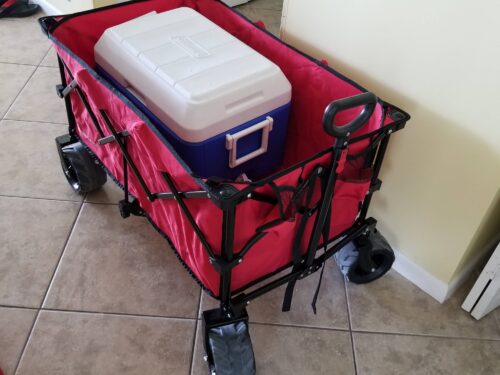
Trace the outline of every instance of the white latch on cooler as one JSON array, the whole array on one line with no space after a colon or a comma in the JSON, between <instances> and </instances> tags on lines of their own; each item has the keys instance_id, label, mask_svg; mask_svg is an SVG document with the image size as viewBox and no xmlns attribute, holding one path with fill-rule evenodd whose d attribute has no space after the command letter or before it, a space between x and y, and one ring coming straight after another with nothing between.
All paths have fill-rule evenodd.
<instances>
[{"instance_id":1,"label":"white latch on cooler","mask_svg":"<svg viewBox=\"0 0 500 375\"><path fill-rule=\"evenodd\" d=\"M273 127L273 119L268 116L265 120L251 126L234 134L226 134L226 147L229 151L229 164L230 168L236 167L254 158L267 152L269 138L269 134ZM262 130L262 139L260 148L245 155L237 159L237 144L238 140L248 135L261 130Z\"/></svg>"}]
</instances>

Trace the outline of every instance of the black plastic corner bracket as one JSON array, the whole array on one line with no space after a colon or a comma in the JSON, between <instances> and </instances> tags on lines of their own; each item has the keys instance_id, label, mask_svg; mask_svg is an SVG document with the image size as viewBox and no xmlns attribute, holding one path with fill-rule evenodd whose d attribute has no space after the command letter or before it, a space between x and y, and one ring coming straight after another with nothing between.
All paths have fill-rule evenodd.
<instances>
[{"instance_id":1,"label":"black plastic corner bracket","mask_svg":"<svg viewBox=\"0 0 500 375\"><path fill-rule=\"evenodd\" d=\"M55 27L58 23L54 17L50 16L45 16L47 17L43 17L38 20L40 26L43 32L46 36L49 36L49 34Z\"/></svg>"},{"instance_id":2,"label":"black plastic corner bracket","mask_svg":"<svg viewBox=\"0 0 500 375\"><path fill-rule=\"evenodd\" d=\"M382 181L379 179L376 180L376 181L372 183L369 189L369 194L373 194L372 193L381 189Z\"/></svg>"},{"instance_id":3,"label":"black plastic corner bracket","mask_svg":"<svg viewBox=\"0 0 500 375\"><path fill-rule=\"evenodd\" d=\"M145 211L141 208L137 199L134 199L130 202L123 200L119 201L119 206L120 214L124 219L129 217L130 215L139 216L145 216Z\"/></svg>"},{"instance_id":4,"label":"black plastic corner bracket","mask_svg":"<svg viewBox=\"0 0 500 375\"><path fill-rule=\"evenodd\" d=\"M222 257L214 256L215 257L209 256L209 260L212 265L217 272L220 273L229 270L233 268L242 262L243 258L241 257L235 257L230 261L229 262L225 260Z\"/></svg>"}]
</instances>

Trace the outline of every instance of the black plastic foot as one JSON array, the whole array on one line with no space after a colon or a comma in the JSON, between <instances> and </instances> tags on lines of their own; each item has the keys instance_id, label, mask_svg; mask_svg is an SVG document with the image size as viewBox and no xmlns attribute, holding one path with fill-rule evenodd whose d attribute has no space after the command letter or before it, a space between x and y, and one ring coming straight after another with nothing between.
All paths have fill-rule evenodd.
<instances>
[{"instance_id":1,"label":"black plastic foot","mask_svg":"<svg viewBox=\"0 0 500 375\"><path fill-rule=\"evenodd\" d=\"M130 215L139 216L144 216L145 214L144 210L141 208L137 199L134 199L130 202L123 200L119 201L119 206L120 214L124 219L129 217Z\"/></svg>"},{"instance_id":2,"label":"black plastic foot","mask_svg":"<svg viewBox=\"0 0 500 375\"><path fill-rule=\"evenodd\" d=\"M223 313L221 309L203 311L203 327L204 343L209 369L211 374L224 375L255 375L256 371L253 349L248 329L248 315L244 309L239 317L229 317Z\"/></svg>"},{"instance_id":3,"label":"black plastic foot","mask_svg":"<svg viewBox=\"0 0 500 375\"><path fill-rule=\"evenodd\" d=\"M62 84L58 84L57 86L56 84L56 93L59 98L64 98L63 92L65 88Z\"/></svg>"}]
</instances>

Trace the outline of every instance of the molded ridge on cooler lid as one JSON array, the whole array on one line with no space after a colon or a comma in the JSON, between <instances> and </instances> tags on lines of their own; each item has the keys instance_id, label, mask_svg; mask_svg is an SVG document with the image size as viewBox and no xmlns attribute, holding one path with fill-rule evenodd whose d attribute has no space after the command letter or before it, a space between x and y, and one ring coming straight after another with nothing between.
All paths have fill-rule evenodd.
<instances>
[{"instance_id":1,"label":"molded ridge on cooler lid","mask_svg":"<svg viewBox=\"0 0 500 375\"><path fill-rule=\"evenodd\" d=\"M99 41L96 46L96 62L120 82L127 82L125 86L140 94L148 108L179 137L189 142L201 142L254 119L270 111L289 103L291 95L291 85L275 64L191 8L178 8L173 10L157 14L148 14L108 29L100 39L107 38L106 42Z\"/></svg>"}]
</instances>

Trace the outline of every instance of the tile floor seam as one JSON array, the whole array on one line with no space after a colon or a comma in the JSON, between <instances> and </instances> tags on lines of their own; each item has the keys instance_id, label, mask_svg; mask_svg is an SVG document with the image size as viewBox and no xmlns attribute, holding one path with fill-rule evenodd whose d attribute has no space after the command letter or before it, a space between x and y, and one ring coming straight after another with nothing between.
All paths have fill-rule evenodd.
<instances>
[{"instance_id":1,"label":"tile floor seam","mask_svg":"<svg viewBox=\"0 0 500 375\"><path fill-rule=\"evenodd\" d=\"M69 233L64 244L53 272L50 280L43 297L39 308L41 309L45 303L50 289L52 285L60 265L66 249L67 249L68 245L74 231L79 218L83 210L84 205L84 201L86 197L86 194L80 203L79 209L70 229Z\"/></svg>"},{"instance_id":2,"label":"tile floor seam","mask_svg":"<svg viewBox=\"0 0 500 375\"><path fill-rule=\"evenodd\" d=\"M28 66L37 67L40 65L28 64L24 63L10 62L4 61L0 61L0 64L4 64L15 65Z\"/></svg>"},{"instance_id":3,"label":"tile floor seam","mask_svg":"<svg viewBox=\"0 0 500 375\"><path fill-rule=\"evenodd\" d=\"M116 312L104 312L92 310L76 310L70 309L52 308L42 307L39 309L43 311L54 312L73 313L80 314L103 315L118 316L129 317L146 318L161 319L184 320L199 320L195 317L170 316L162 315L158 315L134 313Z\"/></svg>"},{"instance_id":4,"label":"tile floor seam","mask_svg":"<svg viewBox=\"0 0 500 375\"><path fill-rule=\"evenodd\" d=\"M52 46L50 46L48 50L41 60L40 61L38 65L36 66L41 67L50 67L55 68L52 66L41 65L45 59L46 59L50 52L52 48Z\"/></svg>"},{"instance_id":5,"label":"tile floor seam","mask_svg":"<svg viewBox=\"0 0 500 375\"><path fill-rule=\"evenodd\" d=\"M29 342L32 335L40 314L41 309L44 303L51 286L56 273L59 266L64 253L66 249L75 227L84 205L84 196L80 205L79 209L71 226L67 237L62 247L61 253L59 257L53 272L49 281L48 286L43 297L40 305L37 310L37 313L27 337L25 341L18 359L15 366L13 375L16 375L21 362Z\"/></svg>"},{"instance_id":6,"label":"tile floor seam","mask_svg":"<svg viewBox=\"0 0 500 375\"><path fill-rule=\"evenodd\" d=\"M44 55L40 60L36 66L39 67L41 66L41 64L44 60L46 56L47 56L51 49L51 45L50 44L47 51ZM48 41L48 38L47 39Z\"/></svg>"},{"instance_id":7,"label":"tile floor seam","mask_svg":"<svg viewBox=\"0 0 500 375\"><path fill-rule=\"evenodd\" d=\"M23 357L26 349L31 337L38 319L40 313L40 309L36 309L37 311L29 332L25 341L23 347L16 363L16 365L14 369L13 375L16 375L20 364Z\"/></svg>"},{"instance_id":8,"label":"tile floor seam","mask_svg":"<svg viewBox=\"0 0 500 375\"><path fill-rule=\"evenodd\" d=\"M0 304L0 308L12 309L16 309L31 310L36 311L39 309L35 307L20 306L10 305L8 305Z\"/></svg>"},{"instance_id":9,"label":"tile floor seam","mask_svg":"<svg viewBox=\"0 0 500 375\"><path fill-rule=\"evenodd\" d=\"M201 320L197 318L200 316L200 312L202 300L202 296L203 290L204 289L200 288L198 306L196 310L196 321L194 329L193 343L191 353L191 357L190 366L188 374L192 375L195 357L195 352L198 326Z\"/></svg>"},{"instance_id":10,"label":"tile floor seam","mask_svg":"<svg viewBox=\"0 0 500 375\"><path fill-rule=\"evenodd\" d=\"M354 330L352 330L352 333L371 334L384 335L401 336L414 337L431 338L444 339L463 340L486 341L491 341L496 342L500 341L500 338L481 338L477 337L455 336L451 336L435 335L427 334L405 333L386 332L378 331Z\"/></svg>"},{"instance_id":11,"label":"tile floor seam","mask_svg":"<svg viewBox=\"0 0 500 375\"><path fill-rule=\"evenodd\" d=\"M83 202L87 204L98 205L104 205L113 206L117 206L119 205L118 201L117 203L107 202L95 202L86 200L86 201Z\"/></svg>"},{"instance_id":12,"label":"tile floor seam","mask_svg":"<svg viewBox=\"0 0 500 375\"><path fill-rule=\"evenodd\" d=\"M82 199L81 201L77 200L70 200L50 198L40 197L19 196L15 195L10 195L0 194L0 197L7 198L28 199L38 200L42 200L54 202L75 203L88 203Z\"/></svg>"},{"instance_id":13,"label":"tile floor seam","mask_svg":"<svg viewBox=\"0 0 500 375\"><path fill-rule=\"evenodd\" d=\"M349 332L349 330L347 329L340 328L322 327L308 326L300 325L288 324L278 323L260 322L250 321L249 324L252 325L274 326L278 327L291 328L303 329L320 330L324 331L345 332Z\"/></svg>"},{"instance_id":14,"label":"tile floor seam","mask_svg":"<svg viewBox=\"0 0 500 375\"><path fill-rule=\"evenodd\" d=\"M354 370L355 374L356 375L358 374L356 353L352 328L350 309L349 298L348 299L347 284L345 275L343 279L344 285L344 291L345 295L347 312L348 318L349 331L351 340L351 345L353 357Z\"/></svg>"},{"instance_id":15,"label":"tile floor seam","mask_svg":"<svg viewBox=\"0 0 500 375\"><path fill-rule=\"evenodd\" d=\"M4 121L18 122L37 123L47 124L58 125L63 125L68 126L68 123L62 123L49 121L37 120L29 120L15 119L5 118L6 113L2 119ZM21 90L22 90L25 88L23 87ZM31 77L27 80L31 79Z\"/></svg>"},{"instance_id":16,"label":"tile floor seam","mask_svg":"<svg viewBox=\"0 0 500 375\"><path fill-rule=\"evenodd\" d=\"M37 66L29 65L35 68L31 74L29 76L24 84L19 90L18 92L12 100L11 102L5 111L2 117L2 121L6 119L6 116L13 106L30 81L33 77L38 68Z\"/></svg>"},{"instance_id":17,"label":"tile floor seam","mask_svg":"<svg viewBox=\"0 0 500 375\"><path fill-rule=\"evenodd\" d=\"M310 329L319 330L331 331L342 332L349 332L349 328L334 328L330 327L314 326L284 323L263 322L250 320L249 323L251 325L258 324L256 325L261 325L274 326L288 328ZM197 319L201 321L201 317Z\"/></svg>"},{"instance_id":18,"label":"tile floor seam","mask_svg":"<svg viewBox=\"0 0 500 375\"><path fill-rule=\"evenodd\" d=\"M251 325L252 324L256 324L269 325L286 327L299 328L307 328L321 330L327 330L338 331L347 332L350 330L347 328L337 328L324 326L308 325L304 325L289 323L276 323L250 320Z\"/></svg>"}]
</instances>

